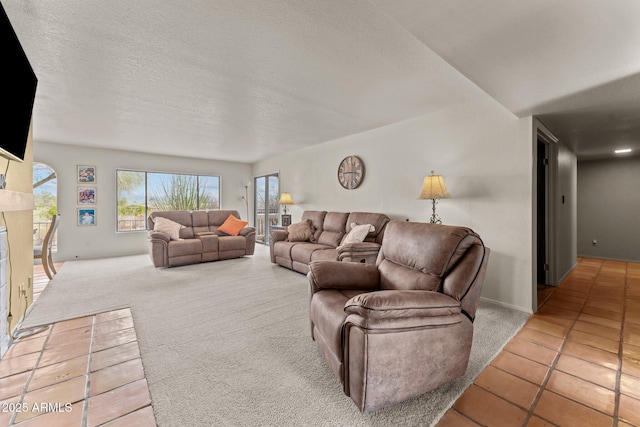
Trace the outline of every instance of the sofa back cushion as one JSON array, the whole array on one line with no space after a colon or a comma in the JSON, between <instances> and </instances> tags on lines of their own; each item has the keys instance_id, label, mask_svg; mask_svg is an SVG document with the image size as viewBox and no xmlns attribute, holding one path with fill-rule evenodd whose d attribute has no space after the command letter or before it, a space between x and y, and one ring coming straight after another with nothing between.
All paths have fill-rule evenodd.
<instances>
[{"instance_id":1,"label":"sofa back cushion","mask_svg":"<svg viewBox=\"0 0 640 427\"><path fill-rule=\"evenodd\" d=\"M317 243L334 247L339 246L343 238L346 234L346 229L349 213L335 212L327 212L322 225L322 230L317 239Z\"/></svg>"},{"instance_id":2,"label":"sofa back cushion","mask_svg":"<svg viewBox=\"0 0 640 427\"><path fill-rule=\"evenodd\" d=\"M416 289L443 292L459 300L464 296L475 279L476 275L472 270L465 273L468 277L461 275L454 285L453 281L444 289L443 284L446 278L468 252L470 256L483 258L484 246L478 235L468 228L425 223L391 221L386 227L385 235L377 261L381 282L381 289ZM467 265L473 265L479 268L479 263L468 261Z\"/></svg>"},{"instance_id":3,"label":"sofa back cushion","mask_svg":"<svg viewBox=\"0 0 640 427\"><path fill-rule=\"evenodd\" d=\"M201 233L205 233L210 231L209 227L208 212L204 211L193 211L192 214L192 223L193 227L194 235L197 235Z\"/></svg>"},{"instance_id":4,"label":"sofa back cushion","mask_svg":"<svg viewBox=\"0 0 640 427\"><path fill-rule=\"evenodd\" d=\"M315 230L315 232L313 240L317 242L319 237L322 232L323 228L324 220L327 213L326 211L320 211L308 210L303 212L302 221L311 220L313 226Z\"/></svg>"},{"instance_id":5,"label":"sofa back cushion","mask_svg":"<svg viewBox=\"0 0 640 427\"><path fill-rule=\"evenodd\" d=\"M292 224L288 226L288 234L287 241L292 242L315 242L315 238L314 235L315 229L312 224L312 220L304 220L297 223Z\"/></svg>"},{"instance_id":6,"label":"sofa back cushion","mask_svg":"<svg viewBox=\"0 0 640 427\"><path fill-rule=\"evenodd\" d=\"M379 213L361 212L351 212L349 215L346 225L345 233L351 231L351 224L356 223L357 225L370 224L376 229L366 235L365 242L373 242L382 243L382 238L386 225L391 220L387 215Z\"/></svg>"}]
</instances>

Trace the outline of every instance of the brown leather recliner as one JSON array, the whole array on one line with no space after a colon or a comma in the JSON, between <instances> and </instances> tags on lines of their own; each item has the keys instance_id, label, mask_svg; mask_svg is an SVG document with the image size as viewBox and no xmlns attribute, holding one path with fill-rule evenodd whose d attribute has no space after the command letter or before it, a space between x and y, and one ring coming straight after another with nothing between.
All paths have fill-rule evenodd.
<instances>
[{"instance_id":1,"label":"brown leather recliner","mask_svg":"<svg viewBox=\"0 0 640 427\"><path fill-rule=\"evenodd\" d=\"M312 261L308 275L310 286L310 317L312 337L343 386L345 394L350 397L361 411L368 412L420 395L465 374L472 344L473 322L486 270L489 252L478 235L469 228L422 223L391 221L387 226L381 249L375 265L324 261Z\"/></svg>"}]
</instances>

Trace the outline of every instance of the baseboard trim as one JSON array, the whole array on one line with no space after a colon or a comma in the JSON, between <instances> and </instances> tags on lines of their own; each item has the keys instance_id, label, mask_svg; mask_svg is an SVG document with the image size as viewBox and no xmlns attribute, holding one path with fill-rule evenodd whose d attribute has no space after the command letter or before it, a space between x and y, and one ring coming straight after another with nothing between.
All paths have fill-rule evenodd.
<instances>
[{"instance_id":1,"label":"baseboard trim","mask_svg":"<svg viewBox=\"0 0 640 427\"><path fill-rule=\"evenodd\" d=\"M636 263L640 262L640 260L623 259L619 258L613 258L601 256L587 255L576 255L580 258L587 258L598 259L616 261L627 262Z\"/></svg>"},{"instance_id":2,"label":"baseboard trim","mask_svg":"<svg viewBox=\"0 0 640 427\"><path fill-rule=\"evenodd\" d=\"M501 306L519 311L530 314L533 314L533 311L531 309L518 306L506 303L488 298L484 297L480 297L480 300L489 303Z\"/></svg>"},{"instance_id":3,"label":"baseboard trim","mask_svg":"<svg viewBox=\"0 0 640 427\"><path fill-rule=\"evenodd\" d=\"M573 270L577 267L578 263L577 260L566 273L559 279L558 284L554 285L557 287L562 283Z\"/></svg>"}]
</instances>

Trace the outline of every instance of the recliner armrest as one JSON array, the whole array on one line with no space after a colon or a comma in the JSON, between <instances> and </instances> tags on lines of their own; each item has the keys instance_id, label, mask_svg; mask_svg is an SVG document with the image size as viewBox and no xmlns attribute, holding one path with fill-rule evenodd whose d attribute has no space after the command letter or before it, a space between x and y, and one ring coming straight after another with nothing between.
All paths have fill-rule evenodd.
<instances>
[{"instance_id":1,"label":"recliner armrest","mask_svg":"<svg viewBox=\"0 0 640 427\"><path fill-rule=\"evenodd\" d=\"M240 230L238 235L242 236L246 236L252 233L255 233L255 227L245 227Z\"/></svg>"},{"instance_id":2,"label":"recliner armrest","mask_svg":"<svg viewBox=\"0 0 640 427\"><path fill-rule=\"evenodd\" d=\"M149 240L159 240L164 241L168 243L170 239L169 235L165 233L157 231L150 231L147 236L148 241Z\"/></svg>"},{"instance_id":3,"label":"recliner armrest","mask_svg":"<svg viewBox=\"0 0 640 427\"><path fill-rule=\"evenodd\" d=\"M272 263L276 263L276 260L274 250L274 244L279 241L285 241L288 237L288 230L270 230L269 241L270 259Z\"/></svg>"},{"instance_id":4,"label":"recliner armrest","mask_svg":"<svg viewBox=\"0 0 640 427\"><path fill-rule=\"evenodd\" d=\"M351 263L345 263L338 261L312 261L309 266L309 272L307 275L310 285L311 292L314 293L323 289L375 290L379 289L380 283L380 279L378 269L374 266L365 264Z\"/></svg>"},{"instance_id":5,"label":"recliner armrest","mask_svg":"<svg viewBox=\"0 0 640 427\"><path fill-rule=\"evenodd\" d=\"M358 295L345 302L344 311L349 315L346 321L366 329L382 329L428 327L433 327L459 323L463 319L460 302L448 296L438 292L418 290L383 290Z\"/></svg>"},{"instance_id":6,"label":"recliner armrest","mask_svg":"<svg viewBox=\"0 0 640 427\"><path fill-rule=\"evenodd\" d=\"M287 239L288 237L288 231L286 230L271 230L270 233L270 242L274 243L278 241L283 241Z\"/></svg>"},{"instance_id":7,"label":"recliner armrest","mask_svg":"<svg viewBox=\"0 0 640 427\"><path fill-rule=\"evenodd\" d=\"M371 251L378 252L382 246L378 243L372 242L357 242L355 243L349 243L341 245L336 248L339 254L350 252L373 252Z\"/></svg>"}]
</instances>

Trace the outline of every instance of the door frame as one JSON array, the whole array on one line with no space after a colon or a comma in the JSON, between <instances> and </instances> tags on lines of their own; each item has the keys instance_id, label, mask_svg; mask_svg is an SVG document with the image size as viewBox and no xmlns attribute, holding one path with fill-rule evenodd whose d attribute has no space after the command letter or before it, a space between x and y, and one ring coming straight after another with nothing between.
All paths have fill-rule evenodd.
<instances>
[{"instance_id":1,"label":"door frame","mask_svg":"<svg viewBox=\"0 0 640 427\"><path fill-rule=\"evenodd\" d=\"M546 258L547 269L546 280L548 285L557 286L556 237L557 183L558 159L558 144L559 140L539 119L534 118L532 147L533 155L532 206L533 215L532 228L532 255L533 259L532 266L532 307L534 314L537 310L537 293L538 241L538 187L538 140L547 145L546 153L548 160L545 183L546 187L545 214L545 226L546 232L544 238L546 249Z\"/></svg>"},{"instance_id":2,"label":"door frame","mask_svg":"<svg viewBox=\"0 0 640 427\"><path fill-rule=\"evenodd\" d=\"M256 243L265 244L265 245L269 244L269 235L270 231L269 216L269 187L268 182L270 177L276 177L278 181L277 197L280 193L280 182L279 171L274 172L252 177L254 189L253 194L253 202L254 208L253 210L254 224L257 230L259 225L258 212L257 189L258 191L257 180L264 178L265 180L265 196L264 229L264 238L262 242L256 241Z\"/></svg>"}]
</instances>

